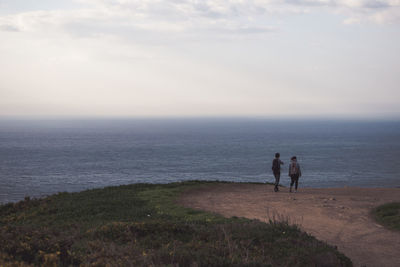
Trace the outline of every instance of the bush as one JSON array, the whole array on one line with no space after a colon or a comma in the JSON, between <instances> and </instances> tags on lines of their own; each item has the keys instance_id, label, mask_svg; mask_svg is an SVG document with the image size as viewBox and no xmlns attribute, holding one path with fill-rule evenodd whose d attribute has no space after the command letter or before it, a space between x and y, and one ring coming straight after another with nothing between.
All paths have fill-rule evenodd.
<instances>
[{"instance_id":1,"label":"bush","mask_svg":"<svg viewBox=\"0 0 400 267\"><path fill-rule=\"evenodd\" d=\"M372 211L372 215L378 223L379 223L390 229L400 231L400 202L395 202L393 203L388 203L380 206L376 208Z\"/></svg>"}]
</instances>

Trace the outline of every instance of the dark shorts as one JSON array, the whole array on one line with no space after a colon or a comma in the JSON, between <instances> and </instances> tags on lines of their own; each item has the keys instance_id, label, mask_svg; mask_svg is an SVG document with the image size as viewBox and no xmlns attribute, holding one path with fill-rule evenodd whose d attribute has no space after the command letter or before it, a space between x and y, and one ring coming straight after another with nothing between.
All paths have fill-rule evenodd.
<instances>
[{"instance_id":1,"label":"dark shorts","mask_svg":"<svg viewBox=\"0 0 400 267\"><path fill-rule=\"evenodd\" d=\"M290 176L292 181L296 181L297 179L297 182L299 178L299 174L294 174Z\"/></svg>"}]
</instances>

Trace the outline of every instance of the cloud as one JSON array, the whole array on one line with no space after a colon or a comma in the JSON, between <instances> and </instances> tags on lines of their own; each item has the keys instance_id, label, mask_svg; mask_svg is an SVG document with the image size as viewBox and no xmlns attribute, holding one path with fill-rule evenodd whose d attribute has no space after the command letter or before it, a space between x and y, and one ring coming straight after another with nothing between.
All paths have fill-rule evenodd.
<instances>
[{"instance_id":1,"label":"cloud","mask_svg":"<svg viewBox=\"0 0 400 267\"><path fill-rule=\"evenodd\" d=\"M204 33L231 36L243 36L267 34L275 29L274 22L282 16L288 16L292 14L317 12L321 10L345 15L344 24L350 24L368 22L383 24L400 22L400 0L200 0L170 0L166 1L160 0L75 0L81 8L65 10L32 10L0 17L0 31L26 31L31 32L40 31L48 33L55 32L63 32L78 36L93 37L103 35L118 35L122 37L141 35L145 39L169 39L162 35L177 34L191 36Z\"/></svg>"},{"instance_id":2,"label":"cloud","mask_svg":"<svg viewBox=\"0 0 400 267\"><path fill-rule=\"evenodd\" d=\"M388 23L400 23L400 0L284 0L289 5L301 6L315 9L323 7L335 12L342 13L347 17L344 21L345 24L352 24L365 22L369 22L381 24Z\"/></svg>"},{"instance_id":3,"label":"cloud","mask_svg":"<svg viewBox=\"0 0 400 267\"><path fill-rule=\"evenodd\" d=\"M5 73L1 82L3 87L11 92L18 92L32 103L46 106L46 102L63 104L73 111L78 105L85 113L89 108L101 112L97 105L109 105L107 111L112 113L114 108L140 114L171 114L170 109L192 112L192 105L205 112L203 105L214 111L223 106L233 113L243 109L267 113L285 106L289 107L300 98L311 99L301 107L315 106L319 107L346 99L373 98L379 95L385 99L398 95L398 58L396 51L398 40L395 35L388 38L386 31L373 31L351 36L338 25L331 34L325 34L326 26L330 27L331 19L317 21L316 28L313 19L332 14L347 24L361 23L396 23L400 21L398 9L399 1L318 0L192 0L156 0L77 0L73 9L25 10L0 16L0 64ZM8 98L4 97L0 101L19 104L19 95L10 93ZM290 19L310 13L319 15L303 19ZM367 64L377 64L376 72L368 70ZM25 110L22 104L13 106L13 110Z\"/></svg>"},{"instance_id":4,"label":"cloud","mask_svg":"<svg viewBox=\"0 0 400 267\"><path fill-rule=\"evenodd\" d=\"M357 9L358 8L363 8L376 9L394 7L399 5L398 0L285 0L285 3L296 5L314 6L318 6L341 7L345 7Z\"/></svg>"},{"instance_id":5,"label":"cloud","mask_svg":"<svg viewBox=\"0 0 400 267\"><path fill-rule=\"evenodd\" d=\"M14 25L13 25L4 24L0 25L0 31L16 32L19 32L20 31L19 28Z\"/></svg>"},{"instance_id":6,"label":"cloud","mask_svg":"<svg viewBox=\"0 0 400 267\"><path fill-rule=\"evenodd\" d=\"M125 0L112 1L102 0L76 0L83 6L73 10L36 10L18 13L0 17L0 31L16 31L36 33L41 33L48 38L62 34L68 34L75 37L100 38L106 35L146 43L162 43L179 39L188 39L199 40L206 36L213 38L219 38L239 36L259 36L270 33L274 28L265 20L254 19L254 16L264 16L266 11L263 7L255 4L247 6L246 2L206 1L182 1L178 0L164 1L147 1Z\"/></svg>"}]
</instances>

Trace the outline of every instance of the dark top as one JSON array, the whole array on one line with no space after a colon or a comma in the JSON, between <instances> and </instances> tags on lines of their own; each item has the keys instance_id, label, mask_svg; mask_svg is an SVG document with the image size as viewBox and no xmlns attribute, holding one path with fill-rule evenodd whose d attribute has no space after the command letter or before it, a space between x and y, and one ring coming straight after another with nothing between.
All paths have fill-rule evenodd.
<instances>
[{"instance_id":1,"label":"dark top","mask_svg":"<svg viewBox=\"0 0 400 267\"><path fill-rule=\"evenodd\" d=\"M275 173L280 173L281 167L280 165L284 163L278 158L275 158L272 163L272 171Z\"/></svg>"}]
</instances>

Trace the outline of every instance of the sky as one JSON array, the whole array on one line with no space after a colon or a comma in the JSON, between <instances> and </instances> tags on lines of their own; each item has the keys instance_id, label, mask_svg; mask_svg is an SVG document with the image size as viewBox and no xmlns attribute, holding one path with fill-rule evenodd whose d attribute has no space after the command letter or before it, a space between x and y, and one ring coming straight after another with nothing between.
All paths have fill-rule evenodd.
<instances>
[{"instance_id":1,"label":"sky","mask_svg":"<svg viewBox=\"0 0 400 267\"><path fill-rule=\"evenodd\" d=\"M371 118L400 118L400 0L149 0L0 0L0 117L41 117L45 116L100 117L229 116Z\"/></svg>"}]
</instances>

